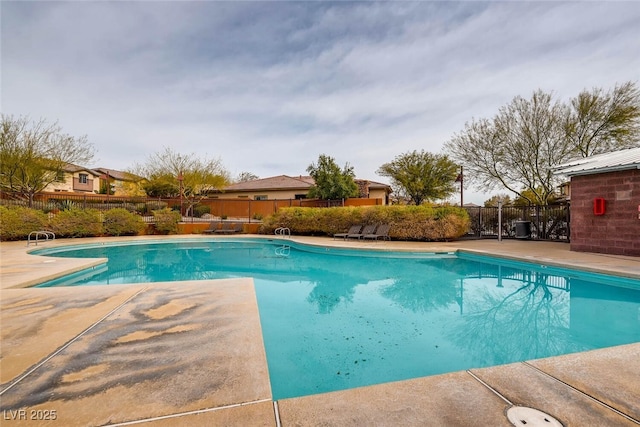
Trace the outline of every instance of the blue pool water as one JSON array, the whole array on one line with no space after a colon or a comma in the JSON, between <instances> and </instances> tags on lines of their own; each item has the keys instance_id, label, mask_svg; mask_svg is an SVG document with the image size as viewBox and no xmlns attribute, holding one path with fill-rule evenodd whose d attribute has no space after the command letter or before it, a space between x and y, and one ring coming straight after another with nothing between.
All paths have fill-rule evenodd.
<instances>
[{"instance_id":1,"label":"blue pool water","mask_svg":"<svg viewBox=\"0 0 640 427\"><path fill-rule=\"evenodd\" d=\"M59 256L110 259L105 267L89 270L41 285L48 286L131 283L245 277L254 278L274 399L278 399L551 356L640 341L640 281L471 255L378 252L323 248L261 240L212 240L89 246L41 250L37 253Z\"/></svg>"}]
</instances>

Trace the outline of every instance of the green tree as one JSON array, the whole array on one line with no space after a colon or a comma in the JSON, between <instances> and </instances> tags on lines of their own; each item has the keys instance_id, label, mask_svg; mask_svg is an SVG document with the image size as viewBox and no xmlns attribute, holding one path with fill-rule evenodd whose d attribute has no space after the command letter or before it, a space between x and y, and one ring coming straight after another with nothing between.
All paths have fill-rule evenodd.
<instances>
[{"instance_id":1,"label":"green tree","mask_svg":"<svg viewBox=\"0 0 640 427\"><path fill-rule=\"evenodd\" d=\"M33 122L25 117L15 118L4 113L1 117L0 134L0 188L4 191L28 198L30 205L33 200L33 196L55 181L62 175L69 164L84 164L90 161L94 155L94 147L88 143L86 136L74 137L64 133L58 123L48 124L44 119Z\"/></svg>"},{"instance_id":2,"label":"green tree","mask_svg":"<svg viewBox=\"0 0 640 427\"><path fill-rule=\"evenodd\" d=\"M318 158L317 164L313 163L307 167L307 171L315 181L315 185L310 188L308 195L311 198L318 198L326 200L334 200L358 196L358 187L354 180L355 175L352 167L347 163L342 170L332 157L322 154Z\"/></svg>"},{"instance_id":3,"label":"green tree","mask_svg":"<svg viewBox=\"0 0 640 427\"><path fill-rule=\"evenodd\" d=\"M587 156L640 145L640 93L634 83L626 83L605 94L600 88L582 92L568 104L554 100L552 94L537 90L529 100L517 96L508 105L501 108L496 116L491 119L483 118L466 123L465 128L445 144L445 148L452 158L464 166L466 181L478 188L488 190L507 189L528 203L546 205L554 199L561 178L553 173L555 167L574 158Z\"/></svg>"},{"instance_id":4,"label":"green tree","mask_svg":"<svg viewBox=\"0 0 640 427\"><path fill-rule=\"evenodd\" d=\"M456 191L455 182L459 167L445 155L433 154L428 152L415 150L398 156L392 162L383 164L377 171L378 175L389 177L396 192L410 198L415 205L420 205L425 201L430 201L447 198Z\"/></svg>"},{"instance_id":5,"label":"green tree","mask_svg":"<svg viewBox=\"0 0 640 427\"><path fill-rule=\"evenodd\" d=\"M512 204L513 204L513 202L508 194L497 194L488 199L484 201L484 207L497 207L500 201L501 201L503 206L508 206Z\"/></svg>"},{"instance_id":6,"label":"green tree","mask_svg":"<svg viewBox=\"0 0 640 427\"><path fill-rule=\"evenodd\" d=\"M530 189L522 190L522 195L515 198L512 202L512 206L529 206L533 204L531 200L535 200L535 195L534 191ZM547 204L552 204L556 202L558 198L554 192L547 200Z\"/></svg>"},{"instance_id":7,"label":"green tree","mask_svg":"<svg viewBox=\"0 0 640 427\"><path fill-rule=\"evenodd\" d=\"M151 197L166 198L179 197L180 191L180 186L178 178L178 175L168 174L155 174L150 180L146 181L141 185L147 196Z\"/></svg>"},{"instance_id":8,"label":"green tree","mask_svg":"<svg viewBox=\"0 0 640 427\"><path fill-rule=\"evenodd\" d=\"M230 183L229 174L219 159L207 159L193 153L188 155L181 154L166 146L163 151L157 152L150 155L145 163L141 165L135 165L133 173L146 179L143 187L150 197L181 197L187 206L186 214L200 201L207 196L210 191L220 189Z\"/></svg>"}]
</instances>

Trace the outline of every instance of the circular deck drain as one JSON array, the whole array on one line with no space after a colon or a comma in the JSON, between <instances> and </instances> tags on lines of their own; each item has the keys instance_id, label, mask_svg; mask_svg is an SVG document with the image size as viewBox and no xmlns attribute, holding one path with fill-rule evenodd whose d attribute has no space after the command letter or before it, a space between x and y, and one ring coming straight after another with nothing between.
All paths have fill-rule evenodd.
<instances>
[{"instance_id":1,"label":"circular deck drain","mask_svg":"<svg viewBox=\"0 0 640 427\"><path fill-rule=\"evenodd\" d=\"M523 427L563 427L562 423L561 423L553 417L543 412L533 408L518 406L513 406L507 410L507 418L514 426Z\"/></svg>"}]
</instances>

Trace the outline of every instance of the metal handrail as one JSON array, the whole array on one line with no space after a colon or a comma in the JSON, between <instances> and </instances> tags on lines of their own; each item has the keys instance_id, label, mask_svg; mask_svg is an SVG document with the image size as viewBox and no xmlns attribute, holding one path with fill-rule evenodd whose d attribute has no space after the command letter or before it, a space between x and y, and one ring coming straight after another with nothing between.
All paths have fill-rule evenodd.
<instances>
[{"instance_id":1,"label":"metal handrail","mask_svg":"<svg viewBox=\"0 0 640 427\"><path fill-rule=\"evenodd\" d=\"M27 246L29 246L32 240L32 236L35 236L35 244L37 247L38 241L38 237L42 235L44 236L46 241L48 241L51 237L51 240L55 240L55 233L51 231L45 230L41 230L39 231L33 231L29 233L28 238Z\"/></svg>"},{"instance_id":2,"label":"metal handrail","mask_svg":"<svg viewBox=\"0 0 640 427\"><path fill-rule=\"evenodd\" d=\"M291 237L291 233L289 228L285 227L278 227L280 228L276 228L274 232L275 234L276 235L289 238Z\"/></svg>"}]
</instances>

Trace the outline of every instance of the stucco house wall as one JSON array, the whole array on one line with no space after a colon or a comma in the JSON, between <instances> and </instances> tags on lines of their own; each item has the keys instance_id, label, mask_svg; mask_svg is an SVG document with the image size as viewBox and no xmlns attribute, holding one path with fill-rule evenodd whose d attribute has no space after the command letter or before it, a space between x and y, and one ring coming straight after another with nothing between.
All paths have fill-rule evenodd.
<instances>
[{"instance_id":1,"label":"stucco house wall","mask_svg":"<svg viewBox=\"0 0 640 427\"><path fill-rule=\"evenodd\" d=\"M111 189L111 195L118 196L138 196L143 197L147 195L141 186L146 180L131 173L112 169L102 168L93 169L100 174L99 179L100 179L99 188L102 189L109 185Z\"/></svg>"},{"instance_id":2,"label":"stucco house wall","mask_svg":"<svg viewBox=\"0 0 640 427\"><path fill-rule=\"evenodd\" d=\"M299 189L288 190L268 189L262 189L260 190L230 191L229 190L212 197L227 198L242 198L246 199L257 200L261 197L265 197L265 200L278 200L302 198L307 195L307 190Z\"/></svg>"},{"instance_id":3,"label":"stucco house wall","mask_svg":"<svg viewBox=\"0 0 640 427\"><path fill-rule=\"evenodd\" d=\"M570 250L634 256L640 256L640 169L627 170L577 176L571 176L571 238L570 245ZM603 198L605 202L605 211L603 215L594 215L594 198Z\"/></svg>"},{"instance_id":4,"label":"stucco house wall","mask_svg":"<svg viewBox=\"0 0 640 427\"><path fill-rule=\"evenodd\" d=\"M237 198L254 200L258 200L259 197L266 198L262 200L281 200L305 198L308 192L308 189L291 190L284 190L271 189L267 190L260 190L236 192L232 191L227 191L212 197L217 198L233 199ZM373 199L381 199L381 204L386 204L387 192L383 189L370 189L368 198Z\"/></svg>"},{"instance_id":5,"label":"stucco house wall","mask_svg":"<svg viewBox=\"0 0 640 427\"><path fill-rule=\"evenodd\" d=\"M64 173L62 179L55 181L48 185L43 190L43 192L68 192L95 193L99 192L100 186L99 174L92 170L70 167Z\"/></svg>"},{"instance_id":6,"label":"stucco house wall","mask_svg":"<svg viewBox=\"0 0 640 427\"><path fill-rule=\"evenodd\" d=\"M279 175L230 185L222 191L211 195L212 198L262 200L274 200L305 199L314 182L312 178L308 176L302 176L292 177L285 175ZM361 197L369 199L379 199L379 204L388 204L388 195L391 189L388 185L366 180L357 180L360 184Z\"/></svg>"}]
</instances>

